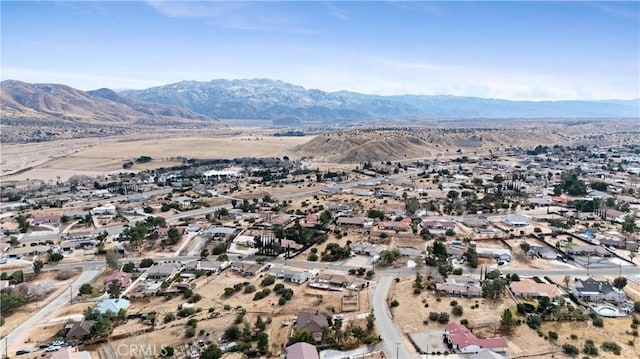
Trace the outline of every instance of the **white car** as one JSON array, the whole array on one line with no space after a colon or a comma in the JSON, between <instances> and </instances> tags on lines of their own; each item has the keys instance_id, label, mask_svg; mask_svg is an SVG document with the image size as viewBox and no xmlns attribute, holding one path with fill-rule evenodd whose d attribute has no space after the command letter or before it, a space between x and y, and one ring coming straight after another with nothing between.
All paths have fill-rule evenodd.
<instances>
[{"instance_id":1,"label":"white car","mask_svg":"<svg viewBox=\"0 0 640 359\"><path fill-rule=\"evenodd\" d=\"M61 349L61 346L57 345L52 345L44 349L45 352L53 352L58 350Z\"/></svg>"}]
</instances>

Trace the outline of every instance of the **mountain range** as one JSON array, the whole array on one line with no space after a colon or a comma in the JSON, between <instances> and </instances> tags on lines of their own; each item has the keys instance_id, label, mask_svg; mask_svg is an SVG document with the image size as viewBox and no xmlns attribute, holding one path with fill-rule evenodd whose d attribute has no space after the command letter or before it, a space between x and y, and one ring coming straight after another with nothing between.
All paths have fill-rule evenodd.
<instances>
[{"instance_id":1,"label":"mountain range","mask_svg":"<svg viewBox=\"0 0 640 359\"><path fill-rule=\"evenodd\" d=\"M346 123L359 121L479 118L640 118L640 99L627 100L577 101L516 101L470 97L409 95L389 96L369 95L345 91L331 92L309 89L275 80L261 79L243 80L215 80L208 82L187 81L141 90L126 90L119 92L106 89L85 92L64 85L46 84L29 84L17 81L8 80L1 83L2 119L36 119L74 121L86 121L92 123L121 123L166 125L211 122L217 119L261 119L285 122L309 121Z\"/></svg>"},{"instance_id":2,"label":"mountain range","mask_svg":"<svg viewBox=\"0 0 640 359\"><path fill-rule=\"evenodd\" d=\"M212 117L199 114L185 108L146 102L130 97L126 97L108 89L102 89L91 91L81 91L65 85L53 84L32 84L10 80L0 83L0 100L3 122L24 123L34 122L39 123L59 123L97 125L172 125L220 122Z\"/></svg>"}]
</instances>

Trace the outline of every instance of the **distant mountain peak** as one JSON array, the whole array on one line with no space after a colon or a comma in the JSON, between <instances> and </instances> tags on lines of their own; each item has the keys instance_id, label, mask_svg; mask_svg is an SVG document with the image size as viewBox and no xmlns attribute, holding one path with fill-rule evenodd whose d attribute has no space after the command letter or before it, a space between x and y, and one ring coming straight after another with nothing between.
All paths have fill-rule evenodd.
<instances>
[{"instance_id":1,"label":"distant mountain peak","mask_svg":"<svg viewBox=\"0 0 640 359\"><path fill-rule=\"evenodd\" d=\"M270 120L287 119L327 121L343 121L403 119L411 120L438 118L579 118L640 117L640 100L598 101L515 101L446 95L431 96L421 95L405 95L391 96L369 95L347 91L327 92L315 89L309 89L278 80L254 78L250 79L215 79L207 82L187 81L141 90L131 90L120 92L124 96L137 98L146 101L183 107L204 115L233 119L266 119Z\"/></svg>"}]
</instances>

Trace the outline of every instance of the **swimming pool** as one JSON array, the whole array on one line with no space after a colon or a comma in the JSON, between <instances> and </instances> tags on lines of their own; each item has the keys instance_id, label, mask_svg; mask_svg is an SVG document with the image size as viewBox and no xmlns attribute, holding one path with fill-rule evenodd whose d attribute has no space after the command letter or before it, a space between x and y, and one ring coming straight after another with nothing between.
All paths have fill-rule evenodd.
<instances>
[{"instance_id":1,"label":"swimming pool","mask_svg":"<svg viewBox=\"0 0 640 359\"><path fill-rule=\"evenodd\" d=\"M617 308L609 306L602 306L597 308L596 309L596 313L602 316L607 317L613 317L624 316Z\"/></svg>"}]
</instances>

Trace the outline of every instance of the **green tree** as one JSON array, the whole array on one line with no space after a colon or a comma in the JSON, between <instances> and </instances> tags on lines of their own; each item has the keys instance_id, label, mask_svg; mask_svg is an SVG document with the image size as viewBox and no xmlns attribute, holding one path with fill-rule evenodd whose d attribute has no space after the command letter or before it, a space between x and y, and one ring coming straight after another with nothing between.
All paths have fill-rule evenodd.
<instances>
[{"instance_id":1,"label":"green tree","mask_svg":"<svg viewBox=\"0 0 640 359\"><path fill-rule=\"evenodd\" d=\"M618 277L613 280L613 286L619 289L620 289L624 288L627 284L627 278L625 277Z\"/></svg>"},{"instance_id":2,"label":"green tree","mask_svg":"<svg viewBox=\"0 0 640 359\"><path fill-rule=\"evenodd\" d=\"M106 315L99 315L95 321L91 331L92 336L99 338L104 338L108 337L111 333L113 329L112 323L110 317Z\"/></svg>"},{"instance_id":3,"label":"green tree","mask_svg":"<svg viewBox=\"0 0 640 359\"><path fill-rule=\"evenodd\" d=\"M319 219L322 224L325 225L329 224L332 221L333 217L332 213L328 210L324 210L320 215Z\"/></svg>"},{"instance_id":4,"label":"green tree","mask_svg":"<svg viewBox=\"0 0 640 359\"><path fill-rule=\"evenodd\" d=\"M119 264L120 254L117 252L113 250L107 250L105 254L105 258L107 266L113 269L119 269Z\"/></svg>"},{"instance_id":5,"label":"green tree","mask_svg":"<svg viewBox=\"0 0 640 359\"><path fill-rule=\"evenodd\" d=\"M303 329L304 330L299 330L294 333L290 340L290 344L296 343L299 342L304 342L315 345L316 343L314 338L310 331Z\"/></svg>"},{"instance_id":6,"label":"green tree","mask_svg":"<svg viewBox=\"0 0 640 359\"><path fill-rule=\"evenodd\" d=\"M18 224L19 229L21 233L26 233L30 226L28 219L23 215L18 215L16 218L16 220Z\"/></svg>"},{"instance_id":7,"label":"green tree","mask_svg":"<svg viewBox=\"0 0 640 359\"><path fill-rule=\"evenodd\" d=\"M258 350L262 353L264 353L268 351L269 343L269 338L267 333L263 332L257 335L257 343L256 345Z\"/></svg>"},{"instance_id":8,"label":"green tree","mask_svg":"<svg viewBox=\"0 0 640 359\"><path fill-rule=\"evenodd\" d=\"M93 288L91 284L89 283L83 283L79 289L79 294L82 295L89 295L93 293Z\"/></svg>"},{"instance_id":9,"label":"green tree","mask_svg":"<svg viewBox=\"0 0 640 359\"><path fill-rule=\"evenodd\" d=\"M263 331L266 329L266 323L262 318L262 316L258 315L258 316L255 323L255 327L260 330Z\"/></svg>"},{"instance_id":10,"label":"green tree","mask_svg":"<svg viewBox=\"0 0 640 359\"><path fill-rule=\"evenodd\" d=\"M203 359L218 359L222 357L223 353L221 349L215 344L211 344L200 353L200 358Z\"/></svg>"},{"instance_id":11,"label":"green tree","mask_svg":"<svg viewBox=\"0 0 640 359\"><path fill-rule=\"evenodd\" d=\"M469 266L473 268L477 268L478 266L478 256L476 251L474 247L469 247L469 248L466 253L467 260L469 264Z\"/></svg>"},{"instance_id":12,"label":"green tree","mask_svg":"<svg viewBox=\"0 0 640 359\"><path fill-rule=\"evenodd\" d=\"M123 289L120 282L121 281L115 280L108 284L108 293L110 294L110 298L119 298L122 293Z\"/></svg>"},{"instance_id":13,"label":"green tree","mask_svg":"<svg viewBox=\"0 0 640 359\"><path fill-rule=\"evenodd\" d=\"M506 286L506 281L501 278L493 279L485 280L482 285L482 292L484 297L492 299L497 299L501 297L504 290Z\"/></svg>"},{"instance_id":14,"label":"green tree","mask_svg":"<svg viewBox=\"0 0 640 359\"><path fill-rule=\"evenodd\" d=\"M635 220L633 216L629 215L628 215L624 217L624 221L622 224L622 231L626 233L634 233L639 230L638 229L635 223Z\"/></svg>"},{"instance_id":15,"label":"green tree","mask_svg":"<svg viewBox=\"0 0 640 359\"><path fill-rule=\"evenodd\" d=\"M134 263L133 262L129 262L125 264L124 263L122 270L124 272L128 273L132 273L135 271L136 267Z\"/></svg>"},{"instance_id":16,"label":"green tree","mask_svg":"<svg viewBox=\"0 0 640 359\"><path fill-rule=\"evenodd\" d=\"M18 270L14 272L13 272L11 276L12 279L19 283L25 282L24 281L24 274L22 270Z\"/></svg>"},{"instance_id":17,"label":"green tree","mask_svg":"<svg viewBox=\"0 0 640 359\"><path fill-rule=\"evenodd\" d=\"M37 274L41 273L42 269L44 266L44 265L43 261L39 260L35 260L32 265L34 273L34 274L39 275Z\"/></svg>"},{"instance_id":18,"label":"green tree","mask_svg":"<svg viewBox=\"0 0 640 359\"><path fill-rule=\"evenodd\" d=\"M506 329L504 330L509 330L513 328L513 327L516 323L513 317L512 313L509 309L505 309L502 314L500 322L502 328Z\"/></svg>"},{"instance_id":19,"label":"green tree","mask_svg":"<svg viewBox=\"0 0 640 359\"><path fill-rule=\"evenodd\" d=\"M225 330L223 336L224 339L230 341L234 341L240 338L241 334L240 330L236 325L232 325Z\"/></svg>"}]
</instances>

